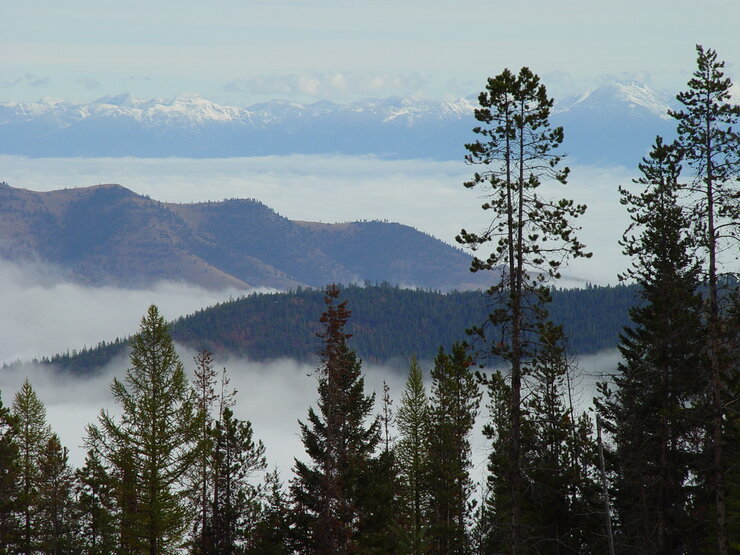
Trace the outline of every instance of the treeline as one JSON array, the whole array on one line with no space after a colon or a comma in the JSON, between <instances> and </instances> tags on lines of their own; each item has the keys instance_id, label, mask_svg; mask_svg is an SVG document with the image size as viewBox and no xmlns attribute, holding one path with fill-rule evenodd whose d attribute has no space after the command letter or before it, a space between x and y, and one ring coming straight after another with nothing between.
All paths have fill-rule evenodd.
<instances>
[{"instance_id":1,"label":"treeline","mask_svg":"<svg viewBox=\"0 0 740 555\"><path fill-rule=\"evenodd\" d=\"M353 286L342 288L344 297L350 302L355 316L348 324L348 332L353 334L353 348L363 360L377 362L407 359L409 353L416 353L421 360L433 360L440 345L450 345L456 341L473 340L464 331L485 320L493 308L490 297L479 291L443 293L402 288L388 284ZM218 304L172 322L171 335L176 342L198 350L232 354L255 360L267 360L286 357L314 361L317 347L315 334L319 326L315 316L323 311L322 292L314 289L300 289L289 293L255 294ZM636 303L636 287L622 284L615 286L588 286L581 289L557 289L552 292L551 314L553 320L563 326L569 339L569 350L575 354L588 354L617 347L620 331L629 322L628 309ZM80 374L93 372L125 352L128 342L125 338L92 347L44 358L40 362Z\"/></svg>"}]
</instances>

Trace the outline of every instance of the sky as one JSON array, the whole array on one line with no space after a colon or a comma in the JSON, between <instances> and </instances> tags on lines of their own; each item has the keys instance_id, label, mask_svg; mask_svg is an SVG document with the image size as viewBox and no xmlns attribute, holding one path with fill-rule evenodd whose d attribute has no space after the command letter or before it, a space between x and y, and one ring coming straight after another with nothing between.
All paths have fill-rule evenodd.
<instances>
[{"instance_id":1,"label":"sky","mask_svg":"<svg viewBox=\"0 0 740 555\"><path fill-rule=\"evenodd\" d=\"M675 94L693 69L696 42L717 50L728 63L728 73L735 76L740 44L737 23L740 19L740 3L736 0L664 0L611 2L588 0L524 0L372 0L364 3L341 0L215 0L208 2L189 0L69 0L61 3L48 0L0 0L0 101L31 101L46 96L84 101L125 92L144 98L197 94L225 104L246 105L274 98L345 101L390 95L448 97L473 94L481 88L485 78L507 67L531 66L558 98L612 80L639 81Z\"/></svg>"}]
</instances>

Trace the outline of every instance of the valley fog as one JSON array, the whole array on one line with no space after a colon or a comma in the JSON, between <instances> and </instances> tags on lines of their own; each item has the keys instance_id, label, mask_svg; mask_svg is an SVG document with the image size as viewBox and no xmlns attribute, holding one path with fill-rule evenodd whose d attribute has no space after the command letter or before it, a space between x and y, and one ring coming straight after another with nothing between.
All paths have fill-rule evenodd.
<instances>
[{"instance_id":1,"label":"valley fog","mask_svg":"<svg viewBox=\"0 0 740 555\"><path fill-rule=\"evenodd\" d=\"M219 370L225 366L230 380L230 387L236 390L235 417L252 422L255 438L264 442L269 468L277 467L284 482L290 479L295 458L307 460L299 433L298 420L306 421L309 405L315 408L318 397L316 386L315 364L286 359L263 362L220 356L216 352L213 367ZM98 373L91 376L76 376L59 372L52 367L29 364L0 371L0 389L4 406L10 406L24 379L28 378L47 411L47 420L69 450L70 464L78 468L84 463L85 453L83 442L86 425L96 422L102 408L117 416L120 410L110 394L110 384L115 376L122 380L129 365L128 357L116 358ZM595 393L594 382L611 372L619 360L617 349L582 357L578 360L579 370L575 373L576 397L574 401L582 409L588 408ZM394 412L398 407L407 377L407 369L399 365L382 365L363 363L366 392L375 392L375 414L380 412L384 381L389 385ZM471 435L473 472L474 479L479 480L485 475L489 447L481 432L482 425L488 416L484 394L475 428ZM177 349L188 373L192 375L194 351L178 345ZM432 366L432 361L421 361L428 395L430 387L429 371Z\"/></svg>"}]
</instances>

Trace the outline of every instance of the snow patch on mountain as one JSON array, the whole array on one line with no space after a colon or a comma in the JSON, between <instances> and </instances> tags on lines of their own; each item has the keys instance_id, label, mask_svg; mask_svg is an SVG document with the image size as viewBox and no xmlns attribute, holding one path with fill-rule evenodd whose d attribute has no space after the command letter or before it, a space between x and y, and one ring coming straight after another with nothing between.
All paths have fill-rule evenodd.
<instances>
[{"instance_id":1,"label":"snow patch on mountain","mask_svg":"<svg viewBox=\"0 0 740 555\"><path fill-rule=\"evenodd\" d=\"M670 119L668 112L669 106L665 99L656 92L644 85L636 84L611 83L585 92L578 97L572 97L559 103L555 112L564 112L581 109L594 110L606 110L625 105L630 109L643 108L663 119Z\"/></svg>"}]
</instances>

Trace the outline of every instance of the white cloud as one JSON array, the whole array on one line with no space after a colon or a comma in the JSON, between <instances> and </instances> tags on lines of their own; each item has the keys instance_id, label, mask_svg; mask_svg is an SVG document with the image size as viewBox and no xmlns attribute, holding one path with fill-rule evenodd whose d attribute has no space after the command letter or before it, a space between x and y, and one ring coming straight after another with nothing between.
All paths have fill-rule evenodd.
<instances>
[{"instance_id":1,"label":"white cloud","mask_svg":"<svg viewBox=\"0 0 740 555\"><path fill-rule=\"evenodd\" d=\"M207 290L189 284L162 282L147 290L82 286L68 280L61 270L42 264L29 264L19 265L4 261L0 265L0 304L4 307L0 314L0 364L36 358L94 346L99 342L127 336L135 332L142 316L150 304L157 304L166 319L173 319L196 310L239 295L244 292L234 290L216 291Z\"/></svg>"},{"instance_id":2,"label":"white cloud","mask_svg":"<svg viewBox=\"0 0 740 555\"><path fill-rule=\"evenodd\" d=\"M336 72L318 73L312 72L297 74L272 74L231 81L222 87L225 92L254 96L272 97L287 97L293 99L308 99L313 100L329 98L335 100L344 100L378 96L390 96L397 95L406 96L419 94L429 81L417 73L389 74L363 74L348 72Z\"/></svg>"}]
</instances>

